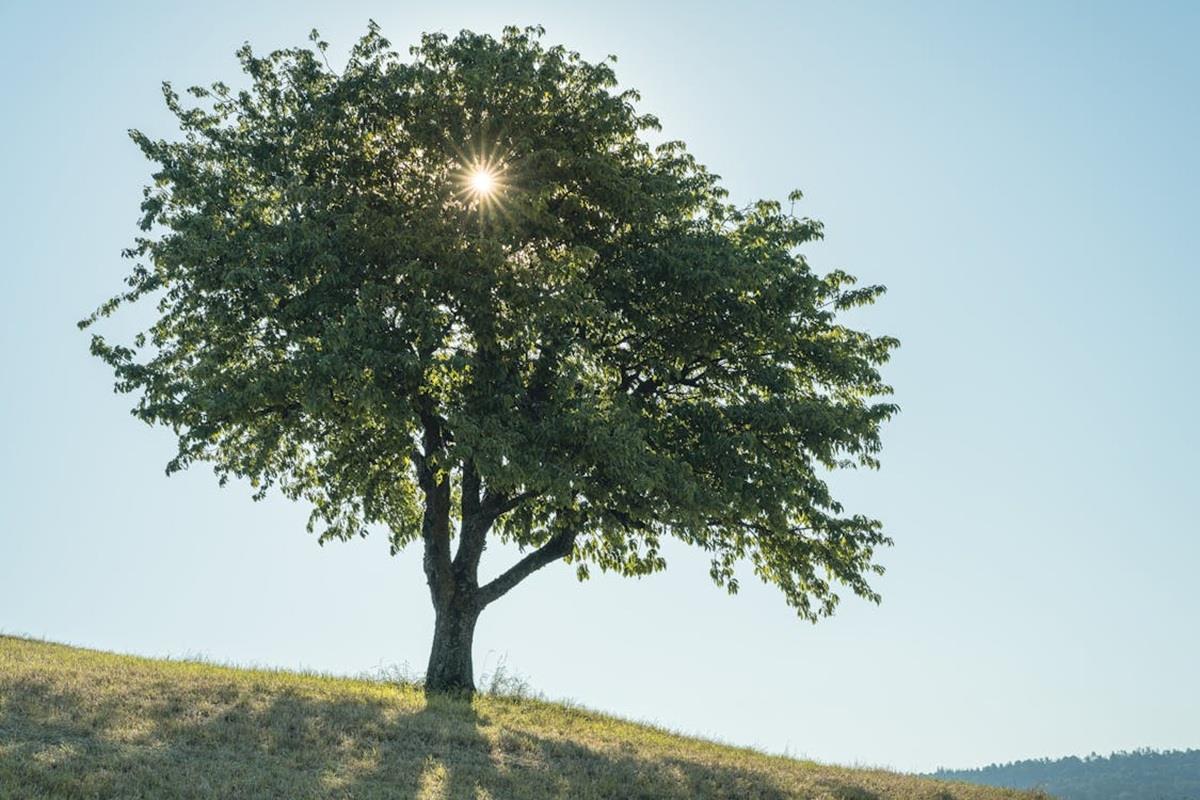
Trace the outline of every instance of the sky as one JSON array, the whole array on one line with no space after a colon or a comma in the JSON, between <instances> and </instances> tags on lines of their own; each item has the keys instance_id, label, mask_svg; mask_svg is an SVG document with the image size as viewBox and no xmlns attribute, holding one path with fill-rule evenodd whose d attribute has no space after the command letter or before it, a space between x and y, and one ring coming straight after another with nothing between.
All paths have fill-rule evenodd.
<instances>
[{"instance_id":1,"label":"sky","mask_svg":"<svg viewBox=\"0 0 1200 800\"><path fill-rule=\"evenodd\" d=\"M304 531L307 509L276 496L254 504L247 486L220 487L204 467L166 478L173 437L134 420L75 322L120 288L149 168L124 132L173 133L158 87L238 79L234 50L248 39L260 51L301 44L318 27L336 63L373 17L402 51L425 30L498 32L504 24L543 24L547 38L595 60L614 53L619 81L719 176L739 203L804 190L800 212L825 221L826 240L804 251L816 269L843 269L890 292L850 321L903 342L885 374L903 411L885 427L882 470L839 474L832 483L849 509L881 518L896 544L882 553L881 606L846 596L837 615L814 626L798 620L777 591L749 577L735 598L710 584L704 554L669 546L667 572L638 580L599 575L581 585L565 565L545 569L484 613L476 637L477 669L503 664L548 696L718 740L825 761L918 770L1125 749L1200 747L1200 528L1194 510L1200 429L1195 410L1200 189L1200 6L1186 3L750 3L348 2L64 3L0 0L0 232L4 245L0 268L0 630L113 651L352 674L426 662L433 618L416 548L390 558L384 535L321 547ZM491 547L484 570L499 571L515 553ZM146 320L133 311L104 328L116 335Z\"/></svg>"}]
</instances>

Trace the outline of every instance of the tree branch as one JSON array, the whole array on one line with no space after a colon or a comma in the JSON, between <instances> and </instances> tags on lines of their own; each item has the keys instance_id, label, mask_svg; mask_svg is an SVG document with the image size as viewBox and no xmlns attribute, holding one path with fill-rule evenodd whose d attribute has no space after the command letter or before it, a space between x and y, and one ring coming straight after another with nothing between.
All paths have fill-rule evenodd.
<instances>
[{"instance_id":1,"label":"tree branch","mask_svg":"<svg viewBox=\"0 0 1200 800\"><path fill-rule=\"evenodd\" d=\"M483 506L491 512L496 518L516 509L523 502L538 496L538 491L524 491L515 495L507 496L501 494L497 495L487 494L484 499Z\"/></svg>"},{"instance_id":2,"label":"tree branch","mask_svg":"<svg viewBox=\"0 0 1200 800\"><path fill-rule=\"evenodd\" d=\"M454 573L461 579L465 579L472 587L476 581L477 567L485 545L487 535L496 516L484 507L481 496L482 481L473 461L468 459L462 466L461 504L459 545L453 563Z\"/></svg>"},{"instance_id":3,"label":"tree branch","mask_svg":"<svg viewBox=\"0 0 1200 800\"><path fill-rule=\"evenodd\" d=\"M452 566L454 574L460 581L464 580L472 587L477 585L478 566L486 545L487 536L497 519L515 509L523 502L537 496L537 492L526 491L511 495L481 491L482 479L469 461L463 468L463 491L461 515L460 541Z\"/></svg>"},{"instance_id":4,"label":"tree branch","mask_svg":"<svg viewBox=\"0 0 1200 800\"><path fill-rule=\"evenodd\" d=\"M553 562L566 557L573 551L575 541L578 535L578 530L563 530L535 550L527 554L512 567L480 589L480 601L484 606L498 599L534 572Z\"/></svg>"},{"instance_id":5,"label":"tree branch","mask_svg":"<svg viewBox=\"0 0 1200 800\"><path fill-rule=\"evenodd\" d=\"M435 482L431 481L431 490L425 491L426 503L422 526L422 536L424 543L424 553L423 564L430 590L436 605L453 589L449 541L450 481L448 475Z\"/></svg>"},{"instance_id":6,"label":"tree branch","mask_svg":"<svg viewBox=\"0 0 1200 800\"><path fill-rule=\"evenodd\" d=\"M422 536L424 544L423 564L431 594L436 607L453 589L453 577L451 569L449 520L451 499L451 477L443 471L439 476L429 461L430 457L441 449L443 442L440 421L429 408L429 402L423 402L421 412L423 427L423 451L415 448L412 455L416 468L419 483L425 497L425 506L422 524Z\"/></svg>"}]
</instances>

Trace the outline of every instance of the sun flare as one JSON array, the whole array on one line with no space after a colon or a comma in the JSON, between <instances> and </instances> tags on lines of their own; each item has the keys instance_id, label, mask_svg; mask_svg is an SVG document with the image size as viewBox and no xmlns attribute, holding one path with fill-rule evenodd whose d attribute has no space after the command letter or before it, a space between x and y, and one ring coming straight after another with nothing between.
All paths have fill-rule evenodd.
<instances>
[{"instance_id":1,"label":"sun flare","mask_svg":"<svg viewBox=\"0 0 1200 800\"><path fill-rule=\"evenodd\" d=\"M492 193L496 186L496 177L494 173L488 169L484 168L477 168L471 174L469 178L469 185L472 192L479 196L486 196Z\"/></svg>"}]
</instances>

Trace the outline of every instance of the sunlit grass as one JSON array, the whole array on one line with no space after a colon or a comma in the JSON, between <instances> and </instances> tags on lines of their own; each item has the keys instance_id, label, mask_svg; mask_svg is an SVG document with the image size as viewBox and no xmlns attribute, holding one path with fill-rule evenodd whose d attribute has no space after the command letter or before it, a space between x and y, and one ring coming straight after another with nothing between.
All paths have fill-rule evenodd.
<instances>
[{"instance_id":1,"label":"sunlit grass","mask_svg":"<svg viewBox=\"0 0 1200 800\"><path fill-rule=\"evenodd\" d=\"M628 798L858 798L997 799L1031 796L1019 792L936 782L884 772L830 767L712 743L558 704L529 699L483 696L470 703L443 698L427 702L416 685L134 658L9 637L0 637L0 798L397 798L494 800Z\"/></svg>"}]
</instances>

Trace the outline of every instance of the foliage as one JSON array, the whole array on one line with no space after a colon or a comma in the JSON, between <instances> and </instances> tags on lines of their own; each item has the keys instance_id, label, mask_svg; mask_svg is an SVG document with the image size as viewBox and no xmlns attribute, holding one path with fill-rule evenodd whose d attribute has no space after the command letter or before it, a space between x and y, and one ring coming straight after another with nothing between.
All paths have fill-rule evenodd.
<instances>
[{"instance_id":1,"label":"foliage","mask_svg":"<svg viewBox=\"0 0 1200 800\"><path fill-rule=\"evenodd\" d=\"M1106 757L1093 754L1083 758L1073 756L1054 760L1044 758L992 765L972 770L938 770L933 777L985 785L1028 789L1039 788L1063 800L1193 800L1200 797L1200 750L1166 751L1144 749L1131 752L1118 752Z\"/></svg>"},{"instance_id":2,"label":"foliage","mask_svg":"<svg viewBox=\"0 0 1200 800\"><path fill-rule=\"evenodd\" d=\"M632 576L662 569L661 539L668 535L711 552L713 580L736 592L735 564L745 559L807 619L833 612L839 583L872 600L873 551L888 542L877 521L844 512L822 477L827 469L876 464L880 425L895 412L877 370L897 342L847 328L837 314L876 299L882 287L856 288L849 274L815 272L796 248L821 237L821 225L765 200L743 208L731 204L719 182L676 141L653 147L644 139L659 123L635 109L636 92L618 91L610 62L590 63L560 46L543 46L540 29L508 29L500 36L426 34L404 62L372 24L339 74L326 65L323 42L259 56L247 45L238 54L248 86L192 87L189 103L167 83L163 94L183 133L177 142L130 134L157 169L142 203L141 235L125 254L135 262L126 291L101 307L84 326L130 302L157 302L157 319L128 345L93 336L91 350L114 368L119 391L136 394L136 416L172 428L180 444L168 472L209 461L221 479L247 478L260 497L272 487L312 504L311 528L325 541L364 535L372 524L386 526L395 550L422 538L435 604L469 588L489 534L535 549L528 560L478 592L483 605L547 562L566 557L585 578L590 565ZM477 170L495 182L491 194L471 190Z\"/></svg>"},{"instance_id":3,"label":"foliage","mask_svg":"<svg viewBox=\"0 0 1200 800\"><path fill-rule=\"evenodd\" d=\"M116 798L167 800L223 798L485 800L780 800L824 797L887 800L999 800L1032 797L1029 793L940 782L884 772L819 765L685 737L576 708L536 700L478 696L472 704L439 696L427 700L415 686L121 656L0 636L0 797L45 800Z\"/></svg>"}]
</instances>

